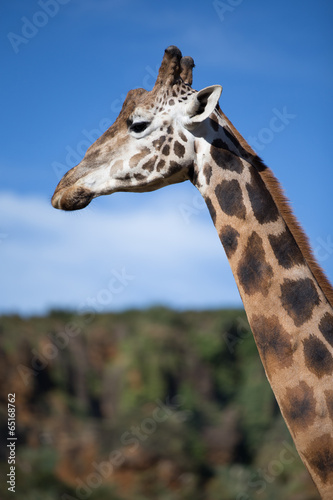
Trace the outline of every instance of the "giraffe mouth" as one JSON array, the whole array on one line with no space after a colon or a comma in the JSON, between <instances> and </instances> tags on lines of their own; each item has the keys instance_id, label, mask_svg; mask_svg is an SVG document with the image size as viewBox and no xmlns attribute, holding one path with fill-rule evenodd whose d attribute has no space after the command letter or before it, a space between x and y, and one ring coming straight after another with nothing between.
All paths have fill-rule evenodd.
<instances>
[{"instance_id":1,"label":"giraffe mouth","mask_svg":"<svg viewBox=\"0 0 333 500\"><path fill-rule=\"evenodd\" d=\"M63 188L59 190L56 190L52 198L51 202L54 208L55 208L67 211L72 211L82 209L86 207L94 197L93 192L86 188L82 187L73 187L69 188Z\"/></svg>"}]
</instances>

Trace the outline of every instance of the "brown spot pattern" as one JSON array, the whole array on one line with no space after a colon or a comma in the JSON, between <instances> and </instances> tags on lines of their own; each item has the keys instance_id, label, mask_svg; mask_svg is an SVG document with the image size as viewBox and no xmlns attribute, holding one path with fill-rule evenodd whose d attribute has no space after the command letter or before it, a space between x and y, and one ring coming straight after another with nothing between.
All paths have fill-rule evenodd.
<instances>
[{"instance_id":1,"label":"brown spot pattern","mask_svg":"<svg viewBox=\"0 0 333 500\"><path fill-rule=\"evenodd\" d=\"M192 163L188 168L188 178L195 186L199 187L200 185L200 183L198 181L198 174L194 166L194 163Z\"/></svg>"},{"instance_id":2,"label":"brown spot pattern","mask_svg":"<svg viewBox=\"0 0 333 500\"><path fill-rule=\"evenodd\" d=\"M251 327L264 365L268 374L272 374L278 369L291 366L293 362L293 352L291 340L291 336L286 332L280 323L278 317L274 315L270 317L260 316L254 316L251 320Z\"/></svg>"},{"instance_id":3,"label":"brown spot pattern","mask_svg":"<svg viewBox=\"0 0 333 500\"><path fill-rule=\"evenodd\" d=\"M170 161L170 165L168 170L168 174L171 175L173 175L177 173L182 170L182 169L181 165L174 161Z\"/></svg>"},{"instance_id":4,"label":"brown spot pattern","mask_svg":"<svg viewBox=\"0 0 333 500\"><path fill-rule=\"evenodd\" d=\"M223 127L223 131L228 140L233 143L234 146L236 150L241 156L241 157L245 159L252 158L252 154L251 156L243 147L237 138L229 127L227 126L228 127Z\"/></svg>"},{"instance_id":5,"label":"brown spot pattern","mask_svg":"<svg viewBox=\"0 0 333 500\"><path fill-rule=\"evenodd\" d=\"M153 141L153 147L159 151L163 145L166 139L166 136L164 135L163 134L160 138Z\"/></svg>"},{"instance_id":6,"label":"brown spot pattern","mask_svg":"<svg viewBox=\"0 0 333 500\"><path fill-rule=\"evenodd\" d=\"M142 168L151 172L154 170L154 167L157 157L151 157L147 162L142 165Z\"/></svg>"},{"instance_id":7,"label":"brown spot pattern","mask_svg":"<svg viewBox=\"0 0 333 500\"><path fill-rule=\"evenodd\" d=\"M227 257L229 258L233 255L237 248L238 244L238 239L240 235L238 231L229 225L223 227L221 231L220 236L221 241L226 253Z\"/></svg>"},{"instance_id":8,"label":"brown spot pattern","mask_svg":"<svg viewBox=\"0 0 333 500\"><path fill-rule=\"evenodd\" d=\"M241 219L245 219L246 209L243 200L243 196L241 188L238 181L234 179L230 181L225 180L220 184L216 186L215 191L216 196L221 208L227 215L239 217L237 218Z\"/></svg>"},{"instance_id":9,"label":"brown spot pattern","mask_svg":"<svg viewBox=\"0 0 333 500\"><path fill-rule=\"evenodd\" d=\"M263 247L262 240L256 232L253 232L249 238L243 255L238 265L237 274L239 281L246 294L251 295L257 292L259 292L266 297L272 282L273 272L272 267L266 261L265 256L265 252Z\"/></svg>"},{"instance_id":10,"label":"brown spot pattern","mask_svg":"<svg viewBox=\"0 0 333 500\"><path fill-rule=\"evenodd\" d=\"M219 128L219 126L218 122L211 118L210 117L209 122L215 132L217 132Z\"/></svg>"},{"instance_id":11,"label":"brown spot pattern","mask_svg":"<svg viewBox=\"0 0 333 500\"><path fill-rule=\"evenodd\" d=\"M218 139L214 139L211 144L211 152L215 150L216 149L220 149L227 150L229 149L227 144L220 138L216 138Z\"/></svg>"},{"instance_id":12,"label":"brown spot pattern","mask_svg":"<svg viewBox=\"0 0 333 500\"><path fill-rule=\"evenodd\" d=\"M316 474L319 476L323 483L328 483L333 482L333 437L328 433L327 433L313 440L305 451L305 455L308 459L309 463Z\"/></svg>"},{"instance_id":13,"label":"brown spot pattern","mask_svg":"<svg viewBox=\"0 0 333 500\"><path fill-rule=\"evenodd\" d=\"M327 407L330 417L332 420L333 422L333 390L326 390L324 392L326 400Z\"/></svg>"},{"instance_id":14,"label":"brown spot pattern","mask_svg":"<svg viewBox=\"0 0 333 500\"><path fill-rule=\"evenodd\" d=\"M319 325L319 329L328 343L330 343L333 347L333 315L327 312L321 319Z\"/></svg>"},{"instance_id":15,"label":"brown spot pattern","mask_svg":"<svg viewBox=\"0 0 333 500\"><path fill-rule=\"evenodd\" d=\"M320 300L315 286L313 282L310 278L305 278L303 279L295 280L285 279L281 287L281 296L280 296L282 305L294 322L295 326L299 327L311 318L314 307L319 304Z\"/></svg>"},{"instance_id":16,"label":"brown spot pattern","mask_svg":"<svg viewBox=\"0 0 333 500\"><path fill-rule=\"evenodd\" d=\"M180 139L184 142L187 142L187 139L185 135L182 131L179 131L179 135Z\"/></svg>"},{"instance_id":17,"label":"brown spot pattern","mask_svg":"<svg viewBox=\"0 0 333 500\"><path fill-rule=\"evenodd\" d=\"M303 340L303 344L305 361L307 368L319 378L323 377L325 375L331 375L333 372L333 358L331 354L323 342L314 335L312 333L309 337Z\"/></svg>"},{"instance_id":18,"label":"brown spot pattern","mask_svg":"<svg viewBox=\"0 0 333 500\"><path fill-rule=\"evenodd\" d=\"M284 267L285 269L289 269L296 265L304 263L304 259L302 254L293 236L288 228L279 235L270 235L268 236L271 246L280 266Z\"/></svg>"},{"instance_id":19,"label":"brown spot pattern","mask_svg":"<svg viewBox=\"0 0 333 500\"><path fill-rule=\"evenodd\" d=\"M123 160L118 160L112 165L111 170L111 172L117 171L122 169L123 165Z\"/></svg>"},{"instance_id":20,"label":"brown spot pattern","mask_svg":"<svg viewBox=\"0 0 333 500\"><path fill-rule=\"evenodd\" d=\"M278 210L273 200L271 195L265 185L258 172L256 172L254 168L251 168L251 184L247 183L246 186L253 211L254 215L260 224L263 224L276 221L279 215Z\"/></svg>"},{"instance_id":21,"label":"brown spot pattern","mask_svg":"<svg viewBox=\"0 0 333 500\"><path fill-rule=\"evenodd\" d=\"M144 174L138 173L134 173L133 177L137 180L142 180L146 179L146 176L142 175Z\"/></svg>"},{"instance_id":22,"label":"brown spot pattern","mask_svg":"<svg viewBox=\"0 0 333 500\"><path fill-rule=\"evenodd\" d=\"M162 154L166 156L168 156L170 152L170 147L169 145L165 145L162 150Z\"/></svg>"},{"instance_id":23,"label":"brown spot pattern","mask_svg":"<svg viewBox=\"0 0 333 500\"><path fill-rule=\"evenodd\" d=\"M139 162L148 155L150 154L150 150L149 149L145 147L141 152L136 154L130 159L129 164L130 167L134 167L134 166L138 165Z\"/></svg>"},{"instance_id":24,"label":"brown spot pattern","mask_svg":"<svg viewBox=\"0 0 333 500\"><path fill-rule=\"evenodd\" d=\"M156 168L158 172L164 168L165 164L165 160L162 159L160 160L159 161Z\"/></svg>"},{"instance_id":25,"label":"brown spot pattern","mask_svg":"<svg viewBox=\"0 0 333 500\"><path fill-rule=\"evenodd\" d=\"M206 163L203 170L203 173L206 179L207 185L211 184L210 183L210 181L212 174L212 170L211 166L207 163Z\"/></svg>"},{"instance_id":26,"label":"brown spot pattern","mask_svg":"<svg viewBox=\"0 0 333 500\"><path fill-rule=\"evenodd\" d=\"M218 166L226 170L233 171L238 173L242 173L244 167L241 161L238 157L227 150L227 145L220 139L215 139L212 143L210 150L212 158Z\"/></svg>"},{"instance_id":27,"label":"brown spot pattern","mask_svg":"<svg viewBox=\"0 0 333 500\"><path fill-rule=\"evenodd\" d=\"M182 144L177 141L175 141L174 146L174 151L177 157L178 156L180 158L184 157L185 152L185 148Z\"/></svg>"},{"instance_id":28,"label":"brown spot pattern","mask_svg":"<svg viewBox=\"0 0 333 500\"><path fill-rule=\"evenodd\" d=\"M212 203L210 198L208 197L206 197L205 200L207 206L214 224L216 223L216 211Z\"/></svg>"},{"instance_id":29,"label":"brown spot pattern","mask_svg":"<svg viewBox=\"0 0 333 500\"><path fill-rule=\"evenodd\" d=\"M293 432L305 431L309 426L313 424L316 416L315 411L316 401L314 395L314 390L305 381L301 381L296 387L286 389L286 394L281 404L284 415Z\"/></svg>"}]
</instances>

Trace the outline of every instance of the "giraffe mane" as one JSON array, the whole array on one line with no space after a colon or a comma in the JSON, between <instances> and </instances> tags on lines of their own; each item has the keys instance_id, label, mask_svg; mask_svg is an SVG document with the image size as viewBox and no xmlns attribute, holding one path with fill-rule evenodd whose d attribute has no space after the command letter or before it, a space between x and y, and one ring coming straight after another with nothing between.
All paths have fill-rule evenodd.
<instances>
[{"instance_id":1,"label":"giraffe mane","mask_svg":"<svg viewBox=\"0 0 333 500\"><path fill-rule=\"evenodd\" d=\"M289 202L279 182L271 170L255 152L247 142L241 135L226 116L220 108L216 111L223 116L247 157L245 159L251 163L256 168L272 197L277 207L300 249L307 263L319 286L329 302L333 308L333 290L332 286L321 267L318 263L314 255L307 236L293 212Z\"/></svg>"},{"instance_id":2,"label":"giraffe mane","mask_svg":"<svg viewBox=\"0 0 333 500\"><path fill-rule=\"evenodd\" d=\"M255 166L259 166L258 170L266 186L273 198L279 210L301 251L310 269L317 281L319 286L322 290L330 304L333 306L333 290L332 286L321 267L318 263L314 255L307 236L292 210L289 201L285 195L281 186L271 170L263 163L261 159L257 156L255 160Z\"/></svg>"}]
</instances>

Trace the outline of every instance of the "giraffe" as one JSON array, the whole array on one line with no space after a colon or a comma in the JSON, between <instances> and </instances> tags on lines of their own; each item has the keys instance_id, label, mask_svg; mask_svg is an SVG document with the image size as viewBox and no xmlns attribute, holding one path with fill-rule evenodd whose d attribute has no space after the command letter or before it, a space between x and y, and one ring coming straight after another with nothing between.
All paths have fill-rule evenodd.
<instances>
[{"instance_id":1,"label":"giraffe","mask_svg":"<svg viewBox=\"0 0 333 500\"><path fill-rule=\"evenodd\" d=\"M222 111L219 105L222 86L213 85L196 92L192 87L193 58L183 56L177 47L170 46L165 51L154 88L149 92L140 88L129 91L117 120L87 151L82 161L61 178L52 198L54 208L66 210L83 209L95 197L119 191L142 192L155 190L170 184L190 180L203 196L229 261L259 352L268 379L300 456L310 473L323 499L333 499L333 289L314 258L305 234L294 216L278 182L273 174L242 137Z\"/></svg>"}]
</instances>

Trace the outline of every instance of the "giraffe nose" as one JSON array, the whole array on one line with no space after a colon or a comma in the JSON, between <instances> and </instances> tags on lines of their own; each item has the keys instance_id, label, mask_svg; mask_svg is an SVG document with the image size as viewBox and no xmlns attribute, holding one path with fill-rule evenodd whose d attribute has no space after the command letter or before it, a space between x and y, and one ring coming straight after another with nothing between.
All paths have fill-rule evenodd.
<instances>
[{"instance_id":1,"label":"giraffe nose","mask_svg":"<svg viewBox=\"0 0 333 500\"><path fill-rule=\"evenodd\" d=\"M78 210L86 207L94 197L93 193L88 189L84 187L80 186L78 187L71 187L67 188L57 189L56 190L52 198L51 202L54 208L69 211Z\"/></svg>"}]
</instances>

